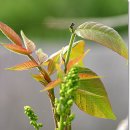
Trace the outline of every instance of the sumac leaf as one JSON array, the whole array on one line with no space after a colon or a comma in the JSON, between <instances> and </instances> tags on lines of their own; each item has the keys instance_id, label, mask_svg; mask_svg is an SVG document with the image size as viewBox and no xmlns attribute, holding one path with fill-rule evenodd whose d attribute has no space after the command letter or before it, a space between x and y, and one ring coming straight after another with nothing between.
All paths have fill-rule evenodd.
<instances>
[{"instance_id":1,"label":"sumac leaf","mask_svg":"<svg viewBox=\"0 0 130 130\"><path fill-rule=\"evenodd\" d=\"M18 71L27 70L38 66L38 64L36 62L32 61L29 61L22 63L10 68L6 68L9 70L13 70Z\"/></svg>"},{"instance_id":2,"label":"sumac leaf","mask_svg":"<svg viewBox=\"0 0 130 130\"><path fill-rule=\"evenodd\" d=\"M30 54L31 52L21 46L14 44L1 44L2 46L11 51L15 53L26 55Z\"/></svg>"},{"instance_id":3,"label":"sumac leaf","mask_svg":"<svg viewBox=\"0 0 130 130\"><path fill-rule=\"evenodd\" d=\"M22 46L22 41L18 34L16 34L16 32L8 26L5 24L1 22L0 23L0 29L4 35L8 38L10 39L8 40L10 40L14 43L20 46Z\"/></svg>"},{"instance_id":4,"label":"sumac leaf","mask_svg":"<svg viewBox=\"0 0 130 130\"><path fill-rule=\"evenodd\" d=\"M113 119L113 120L117 118L116 117L113 112L109 101L108 96L105 89L103 84L100 78L90 78L92 79L79 80L79 87L75 93L75 102L76 104L79 108L80 109L86 113L93 116L100 118ZM83 72L83 69L86 74L88 70L88 74L92 74L96 76L98 75L89 69L85 68L80 68L82 69L81 72ZM80 69L79 70L80 72Z\"/></svg>"},{"instance_id":5,"label":"sumac leaf","mask_svg":"<svg viewBox=\"0 0 130 130\"><path fill-rule=\"evenodd\" d=\"M106 47L111 49L116 52L120 55L127 59L128 59L128 50L125 43L121 37L118 33L118 32L114 30L115 29L109 27L102 24L101 24L94 22L88 22L84 23L78 27L75 31L76 34L81 37L85 39L91 40L96 42Z\"/></svg>"}]
</instances>

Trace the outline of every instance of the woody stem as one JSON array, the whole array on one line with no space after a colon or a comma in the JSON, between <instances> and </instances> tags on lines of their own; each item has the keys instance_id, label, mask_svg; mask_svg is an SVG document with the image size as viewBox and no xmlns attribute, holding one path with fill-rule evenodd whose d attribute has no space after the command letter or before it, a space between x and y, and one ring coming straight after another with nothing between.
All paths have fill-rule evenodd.
<instances>
[{"instance_id":1,"label":"woody stem","mask_svg":"<svg viewBox=\"0 0 130 130\"><path fill-rule=\"evenodd\" d=\"M54 89L52 89L48 91L48 96L49 96L52 108L53 115L55 126L57 129L58 127L58 120L57 116L55 112L55 98ZM51 81L51 79L47 72L43 69L45 68L42 68L39 64L37 67L37 70L38 68L39 72L41 72L41 73L44 77L49 84ZM35 59L30 55L27 55L31 60L37 64L38 64Z\"/></svg>"}]
</instances>

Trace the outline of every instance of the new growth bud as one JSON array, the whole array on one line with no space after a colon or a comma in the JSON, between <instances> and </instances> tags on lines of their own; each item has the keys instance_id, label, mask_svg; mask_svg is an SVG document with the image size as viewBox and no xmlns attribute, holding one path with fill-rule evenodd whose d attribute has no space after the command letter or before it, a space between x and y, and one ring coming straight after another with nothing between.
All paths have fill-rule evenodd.
<instances>
[{"instance_id":1,"label":"new growth bud","mask_svg":"<svg viewBox=\"0 0 130 130\"><path fill-rule=\"evenodd\" d=\"M24 31L21 31L21 35L23 39L24 43L26 49L31 52L35 51L36 47L37 46L33 43L35 42L33 42L29 39L27 38L23 32Z\"/></svg>"},{"instance_id":2,"label":"new growth bud","mask_svg":"<svg viewBox=\"0 0 130 130\"><path fill-rule=\"evenodd\" d=\"M39 63L41 64L47 60L48 59L48 55L42 51L41 47L40 49L39 49L35 52L38 58Z\"/></svg>"}]
</instances>

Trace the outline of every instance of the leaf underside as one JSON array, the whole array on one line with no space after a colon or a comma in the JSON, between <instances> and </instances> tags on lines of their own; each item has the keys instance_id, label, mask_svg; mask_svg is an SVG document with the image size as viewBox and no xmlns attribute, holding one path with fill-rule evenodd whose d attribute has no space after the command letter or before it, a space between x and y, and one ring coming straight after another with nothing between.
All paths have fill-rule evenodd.
<instances>
[{"instance_id":1,"label":"leaf underside","mask_svg":"<svg viewBox=\"0 0 130 130\"><path fill-rule=\"evenodd\" d=\"M113 119L113 120L116 119L116 118L112 110L108 97L103 84L100 79L101 78L89 78L91 79L79 80L79 87L77 91L75 93L75 102L76 104L79 108L80 109L90 115L100 118ZM92 76L97 76L96 73L95 73L89 69L85 68L84 69L84 73L85 71L86 75L88 70L88 74L94 75ZM83 73L83 69L82 67L82 71Z\"/></svg>"},{"instance_id":2,"label":"leaf underside","mask_svg":"<svg viewBox=\"0 0 130 130\"><path fill-rule=\"evenodd\" d=\"M77 28L75 32L77 35L83 38L94 41L106 47L111 49L116 52L120 55L127 59L128 59L128 50L125 43L121 37L118 33L118 32L114 30L115 29L109 27L102 24L101 24L94 22L88 22L84 23Z\"/></svg>"}]
</instances>

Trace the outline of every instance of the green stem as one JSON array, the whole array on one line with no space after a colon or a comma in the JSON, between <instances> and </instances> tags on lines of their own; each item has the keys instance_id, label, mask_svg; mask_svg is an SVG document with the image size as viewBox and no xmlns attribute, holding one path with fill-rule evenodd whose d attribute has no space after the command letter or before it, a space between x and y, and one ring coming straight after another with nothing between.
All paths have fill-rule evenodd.
<instances>
[{"instance_id":1,"label":"green stem","mask_svg":"<svg viewBox=\"0 0 130 130\"><path fill-rule=\"evenodd\" d=\"M65 62L65 74L67 70L67 64L68 64L71 52L73 43L76 35L74 34L76 33L72 33L69 44L69 46L66 57Z\"/></svg>"},{"instance_id":2,"label":"green stem","mask_svg":"<svg viewBox=\"0 0 130 130\"><path fill-rule=\"evenodd\" d=\"M72 33L69 44L69 46L66 57L65 62L65 74L67 70L67 65L69 61L72 48L75 37L76 36L75 33ZM71 123L70 125L65 127L65 130L71 130ZM69 112L69 116L71 113L71 109ZM67 116L68 116L68 115L67 114Z\"/></svg>"},{"instance_id":3,"label":"green stem","mask_svg":"<svg viewBox=\"0 0 130 130\"><path fill-rule=\"evenodd\" d=\"M48 91L48 96L49 96L52 108L53 115L55 126L57 129L58 127L58 118L55 112L55 98L54 89L52 89ZM38 69L44 77L48 83L51 82L51 79L46 71L40 66L37 67ZM37 63L34 58L30 55L28 55L29 58L36 63Z\"/></svg>"},{"instance_id":4,"label":"green stem","mask_svg":"<svg viewBox=\"0 0 130 130\"><path fill-rule=\"evenodd\" d=\"M63 130L64 128L63 120L64 122L64 120L62 115L61 114L60 119L59 130Z\"/></svg>"}]
</instances>

